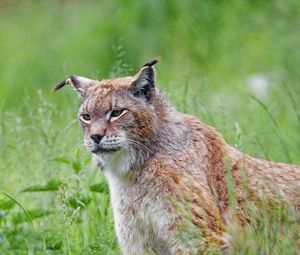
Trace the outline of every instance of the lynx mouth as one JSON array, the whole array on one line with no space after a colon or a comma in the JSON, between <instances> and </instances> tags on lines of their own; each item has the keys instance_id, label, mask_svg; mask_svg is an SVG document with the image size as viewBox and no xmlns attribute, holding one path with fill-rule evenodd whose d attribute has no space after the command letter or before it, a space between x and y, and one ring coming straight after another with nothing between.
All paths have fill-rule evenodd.
<instances>
[{"instance_id":1,"label":"lynx mouth","mask_svg":"<svg viewBox=\"0 0 300 255\"><path fill-rule=\"evenodd\" d=\"M115 152L121 149L121 147L109 148L101 148L99 147L94 150L92 150L92 153L96 154L101 153L108 153Z\"/></svg>"}]
</instances>

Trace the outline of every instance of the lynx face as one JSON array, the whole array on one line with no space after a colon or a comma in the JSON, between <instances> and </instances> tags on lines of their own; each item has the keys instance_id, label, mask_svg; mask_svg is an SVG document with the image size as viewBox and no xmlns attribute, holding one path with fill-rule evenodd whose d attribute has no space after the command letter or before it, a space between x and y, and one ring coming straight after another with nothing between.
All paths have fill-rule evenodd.
<instances>
[{"instance_id":1,"label":"lynx face","mask_svg":"<svg viewBox=\"0 0 300 255\"><path fill-rule=\"evenodd\" d=\"M152 121L149 115L149 107L151 110L151 106L143 99L136 98L127 88L114 88L112 85L100 83L91 90L90 94L81 106L78 114L80 123L85 132L84 140L88 150L95 154L105 154L115 152L121 149L132 151L135 145L140 143L144 145L146 137L153 135L145 130L145 125L152 126ZM155 111L151 113L155 115Z\"/></svg>"},{"instance_id":2,"label":"lynx face","mask_svg":"<svg viewBox=\"0 0 300 255\"><path fill-rule=\"evenodd\" d=\"M84 142L87 149L96 156L98 163L104 168L115 168L111 165L118 161L126 161L127 168L132 168L135 164L139 164L149 152L148 145L155 138L156 122L156 112L152 104L152 101L155 94L154 77L154 71L152 67L158 60L154 60L144 66L136 76L119 78L110 80L97 81L78 76L73 76L55 86L54 91L69 83L82 97L83 101L78 113L78 118L81 125L84 130Z\"/></svg>"},{"instance_id":3,"label":"lynx face","mask_svg":"<svg viewBox=\"0 0 300 255\"><path fill-rule=\"evenodd\" d=\"M122 148L128 149L129 145L128 135L131 123L134 123L134 114L128 109L131 103L119 102L116 91L110 91L109 95L104 96L103 90L101 88L90 95L84 102L79 111L79 121L85 132L84 141L88 150L95 154L110 153L121 149Z\"/></svg>"}]
</instances>

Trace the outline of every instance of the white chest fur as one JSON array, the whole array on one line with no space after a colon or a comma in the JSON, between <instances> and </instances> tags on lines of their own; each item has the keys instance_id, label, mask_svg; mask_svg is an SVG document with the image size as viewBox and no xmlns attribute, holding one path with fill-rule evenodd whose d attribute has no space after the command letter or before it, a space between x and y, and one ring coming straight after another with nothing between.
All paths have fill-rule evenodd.
<instances>
[{"instance_id":1,"label":"white chest fur","mask_svg":"<svg viewBox=\"0 0 300 255\"><path fill-rule=\"evenodd\" d=\"M94 158L97 164L100 164L104 171L105 172L110 172L116 174L114 175L124 176L130 169L132 161L129 151L128 151L124 149L120 149L120 150L114 152L106 153L102 153L98 155L95 155Z\"/></svg>"},{"instance_id":2,"label":"white chest fur","mask_svg":"<svg viewBox=\"0 0 300 255\"><path fill-rule=\"evenodd\" d=\"M114 214L115 228L120 246L122 250L123 254L149 254L152 250L159 254L172 254L178 247L178 243L175 237L169 230L170 225L175 221L174 217L166 207L165 202L162 197L153 194L151 191L155 187L136 182L133 177L133 172L130 171L131 159L125 151L118 153L114 153L114 155L105 155L97 158L103 167L105 175L109 185L111 198L111 202Z\"/></svg>"}]
</instances>

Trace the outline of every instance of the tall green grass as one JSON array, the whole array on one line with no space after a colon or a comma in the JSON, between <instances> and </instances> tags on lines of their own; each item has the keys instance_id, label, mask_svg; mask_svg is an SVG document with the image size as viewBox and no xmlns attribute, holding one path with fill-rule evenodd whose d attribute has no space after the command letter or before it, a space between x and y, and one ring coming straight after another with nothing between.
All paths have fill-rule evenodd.
<instances>
[{"instance_id":1,"label":"tall green grass","mask_svg":"<svg viewBox=\"0 0 300 255\"><path fill-rule=\"evenodd\" d=\"M0 254L120 254L113 228L112 217L106 183L100 171L90 164L90 156L82 147L82 133L76 121L76 112L80 102L72 90L65 89L56 94L49 93L52 85L72 74L77 74L99 79L115 76L133 74L143 63L160 54L162 61L157 67L157 78L159 86L173 103L182 111L195 115L221 132L229 143L252 155L282 162L300 163L299 147L300 143L300 108L299 69L300 59L298 47L300 32L300 2L295 0L282 1L276 0L266 2L229 0L225 1L127 1L123 0L101 1L0 1L0 174ZM278 208L268 209L253 213L255 224L243 229L233 223L230 230L234 238L233 254L295 254L295 249L299 248L299 216L295 213ZM266 95L250 87L253 77L263 78L268 85Z\"/></svg>"}]
</instances>

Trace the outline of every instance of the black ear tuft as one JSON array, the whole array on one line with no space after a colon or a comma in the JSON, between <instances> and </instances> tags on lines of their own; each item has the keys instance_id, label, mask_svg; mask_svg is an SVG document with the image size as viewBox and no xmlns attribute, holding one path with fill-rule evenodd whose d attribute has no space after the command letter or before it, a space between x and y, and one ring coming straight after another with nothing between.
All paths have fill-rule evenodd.
<instances>
[{"instance_id":1,"label":"black ear tuft","mask_svg":"<svg viewBox=\"0 0 300 255\"><path fill-rule=\"evenodd\" d=\"M150 61L143 65L143 67L149 66L150 67L154 65L159 62L160 62L160 57L159 56L154 59Z\"/></svg>"},{"instance_id":2,"label":"black ear tuft","mask_svg":"<svg viewBox=\"0 0 300 255\"><path fill-rule=\"evenodd\" d=\"M93 80L80 76L70 76L69 78L61 82L54 86L54 87L52 90L52 92L54 92L60 89L66 85L68 84L82 96L84 97L87 95L89 87L93 86L93 85L97 84L98 81Z\"/></svg>"},{"instance_id":3,"label":"black ear tuft","mask_svg":"<svg viewBox=\"0 0 300 255\"><path fill-rule=\"evenodd\" d=\"M142 97L146 99L146 100L150 100L155 91L155 74L154 70L152 66L159 62L160 61L159 57L158 57L154 59L145 64L136 76L136 78L132 84L131 85L129 89L133 94L136 97Z\"/></svg>"},{"instance_id":4,"label":"black ear tuft","mask_svg":"<svg viewBox=\"0 0 300 255\"><path fill-rule=\"evenodd\" d=\"M60 89L66 85L67 85L67 80L63 80L65 81L62 81L54 86L51 91L54 92Z\"/></svg>"}]
</instances>

